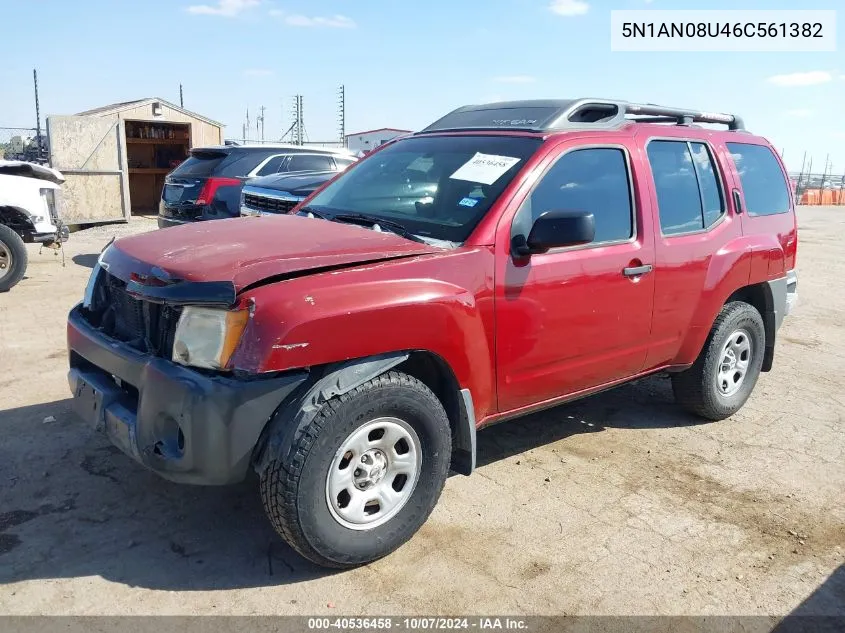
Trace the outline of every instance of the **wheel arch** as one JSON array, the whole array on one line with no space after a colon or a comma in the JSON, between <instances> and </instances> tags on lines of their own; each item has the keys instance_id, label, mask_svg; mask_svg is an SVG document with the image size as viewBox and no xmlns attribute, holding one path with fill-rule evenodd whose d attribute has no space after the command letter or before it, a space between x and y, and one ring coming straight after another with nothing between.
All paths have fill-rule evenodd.
<instances>
[{"instance_id":1,"label":"wheel arch","mask_svg":"<svg viewBox=\"0 0 845 633\"><path fill-rule=\"evenodd\" d=\"M395 352L330 364L312 368L310 376L301 387L282 402L265 426L253 452L252 462L255 470L260 474L269 466L269 453L282 454L286 466L294 459L294 452L267 451L269 445L292 447L328 399L343 394L392 369L397 369L420 380L433 392L443 405L448 417L453 438L452 469L467 476L473 471L475 463L475 418L471 395L468 389L461 390L454 372L445 360L438 355L424 350Z\"/></svg>"},{"instance_id":2,"label":"wheel arch","mask_svg":"<svg viewBox=\"0 0 845 633\"><path fill-rule=\"evenodd\" d=\"M741 301L754 307L760 314L763 320L766 339L763 362L761 371L766 372L770 371L773 365L775 340L778 327L775 294L771 282L762 282L748 285L738 289L729 296L724 303L727 304L733 301Z\"/></svg>"},{"instance_id":3,"label":"wheel arch","mask_svg":"<svg viewBox=\"0 0 845 633\"><path fill-rule=\"evenodd\" d=\"M470 389L462 389L454 372L445 359L432 352L424 350L410 351L407 359L395 368L420 380L433 392L443 405L450 423L453 441L452 470L464 475L470 475L475 468L476 456L476 425L472 395Z\"/></svg>"},{"instance_id":4,"label":"wheel arch","mask_svg":"<svg viewBox=\"0 0 845 633\"><path fill-rule=\"evenodd\" d=\"M7 226L20 235L24 232L34 230L34 226L30 214L23 210L16 207L5 205L0 205L0 224Z\"/></svg>"}]
</instances>

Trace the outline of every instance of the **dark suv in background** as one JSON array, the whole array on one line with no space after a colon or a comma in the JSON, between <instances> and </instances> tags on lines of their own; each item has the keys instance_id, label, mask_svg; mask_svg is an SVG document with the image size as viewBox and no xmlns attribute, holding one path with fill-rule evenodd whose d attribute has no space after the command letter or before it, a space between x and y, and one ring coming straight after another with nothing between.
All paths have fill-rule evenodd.
<instances>
[{"instance_id":1,"label":"dark suv in background","mask_svg":"<svg viewBox=\"0 0 845 633\"><path fill-rule=\"evenodd\" d=\"M188 158L166 177L159 208L158 224L160 228L198 221L235 217L239 215L241 191L244 182L249 178L283 173L334 172L342 171L356 159L345 149L308 148L295 145L263 145L229 145L193 148Z\"/></svg>"}]
</instances>

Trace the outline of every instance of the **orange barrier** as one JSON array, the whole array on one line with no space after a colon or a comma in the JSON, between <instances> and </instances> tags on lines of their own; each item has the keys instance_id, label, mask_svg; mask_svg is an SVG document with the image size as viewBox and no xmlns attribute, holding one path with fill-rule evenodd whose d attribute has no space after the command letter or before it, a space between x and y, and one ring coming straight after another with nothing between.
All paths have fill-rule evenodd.
<instances>
[{"instance_id":1,"label":"orange barrier","mask_svg":"<svg viewBox=\"0 0 845 633\"><path fill-rule=\"evenodd\" d=\"M839 189L835 190L827 189L808 189L803 192L799 200L799 204L804 205L845 205L845 190Z\"/></svg>"}]
</instances>

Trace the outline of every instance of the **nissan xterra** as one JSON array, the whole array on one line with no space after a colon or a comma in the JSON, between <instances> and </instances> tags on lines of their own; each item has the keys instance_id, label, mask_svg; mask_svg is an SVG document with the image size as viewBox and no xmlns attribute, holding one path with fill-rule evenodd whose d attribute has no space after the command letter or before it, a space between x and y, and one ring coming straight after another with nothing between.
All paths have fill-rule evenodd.
<instances>
[{"instance_id":1,"label":"nissan xterra","mask_svg":"<svg viewBox=\"0 0 845 633\"><path fill-rule=\"evenodd\" d=\"M450 470L470 475L476 460L476 430L657 372L668 372L679 405L708 420L722 420L742 408L762 373L772 368L777 331L796 298L797 223L784 165L767 140L746 132L739 117L600 99L510 102L459 108L416 134L386 144L284 215L227 220L120 239L103 250L81 301L68 315L69 382L78 412L132 458L171 481L200 484L234 484L256 469L265 510L277 532L298 552L320 565L345 568L385 556L412 537L431 513Z\"/></svg>"}]
</instances>

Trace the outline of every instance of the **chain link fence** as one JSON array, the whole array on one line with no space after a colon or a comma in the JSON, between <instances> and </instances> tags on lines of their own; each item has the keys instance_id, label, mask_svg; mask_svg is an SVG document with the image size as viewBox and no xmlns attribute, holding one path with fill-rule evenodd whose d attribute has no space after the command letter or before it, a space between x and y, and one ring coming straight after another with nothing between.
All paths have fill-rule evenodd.
<instances>
[{"instance_id":1,"label":"chain link fence","mask_svg":"<svg viewBox=\"0 0 845 633\"><path fill-rule=\"evenodd\" d=\"M49 150L47 136L42 130L40 137L36 128L12 127L6 127L0 126L0 158L7 160L19 160L43 164L49 163Z\"/></svg>"}]
</instances>

